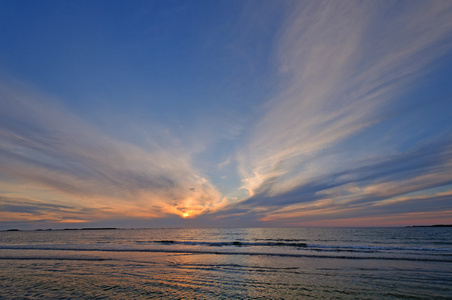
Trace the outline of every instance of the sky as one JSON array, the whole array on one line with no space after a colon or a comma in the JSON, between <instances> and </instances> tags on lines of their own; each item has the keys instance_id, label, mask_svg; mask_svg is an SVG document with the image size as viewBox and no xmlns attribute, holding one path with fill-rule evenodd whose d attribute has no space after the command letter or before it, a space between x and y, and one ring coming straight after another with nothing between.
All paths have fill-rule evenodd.
<instances>
[{"instance_id":1,"label":"sky","mask_svg":"<svg viewBox=\"0 0 452 300\"><path fill-rule=\"evenodd\" d=\"M391 226L452 224L452 1L290 1L286 0L106 1L48 1L17 0L0 2L0 229L80 228L85 227L273 227L324 226Z\"/></svg>"}]
</instances>

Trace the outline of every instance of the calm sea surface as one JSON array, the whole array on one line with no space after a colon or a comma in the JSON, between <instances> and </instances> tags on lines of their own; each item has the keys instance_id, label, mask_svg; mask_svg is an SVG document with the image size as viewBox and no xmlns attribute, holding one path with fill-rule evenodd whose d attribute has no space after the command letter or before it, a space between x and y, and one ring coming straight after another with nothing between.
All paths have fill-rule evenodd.
<instances>
[{"instance_id":1,"label":"calm sea surface","mask_svg":"<svg viewBox=\"0 0 452 300\"><path fill-rule=\"evenodd\" d=\"M0 299L147 299L151 298L172 299L405 299L452 299L452 228L309 228L283 229L279 228L223 229L164 229L41 231L0 232Z\"/></svg>"}]
</instances>

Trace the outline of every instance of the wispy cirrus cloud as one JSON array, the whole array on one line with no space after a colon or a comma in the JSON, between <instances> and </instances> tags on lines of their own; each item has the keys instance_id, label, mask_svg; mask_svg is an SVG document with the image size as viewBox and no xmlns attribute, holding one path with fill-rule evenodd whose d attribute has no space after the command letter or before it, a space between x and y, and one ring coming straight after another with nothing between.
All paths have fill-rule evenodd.
<instances>
[{"instance_id":1,"label":"wispy cirrus cloud","mask_svg":"<svg viewBox=\"0 0 452 300\"><path fill-rule=\"evenodd\" d=\"M412 191L450 184L451 163L448 159L451 149L450 136L438 146L433 135L429 140L418 138L419 142L401 151L404 140L400 136L408 135L415 136L414 132L399 132L398 139L390 136L390 130L401 130L395 121L414 124L427 118L410 114L399 107L414 105L414 101L401 100L417 78L423 77L434 62L452 49L452 3L445 1L434 1L427 3L420 1L379 2L369 1L326 1L300 2L294 4L281 32L276 51L281 74L285 79L279 94L269 102L263 114L250 135L250 140L238 154L239 168L244 188L248 190L251 197L238 205L254 211L259 207L261 217L275 209L299 203L322 201L329 204L332 209L345 198L353 202L377 201ZM366 131L374 137L371 142L365 137ZM417 149L421 142L425 144L422 150ZM396 187L388 190L391 181ZM448 109L444 102L441 109ZM351 186L357 187L344 193Z\"/></svg>"},{"instance_id":2,"label":"wispy cirrus cloud","mask_svg":"<svg viewBox=\"0 0 452 300\"><path fill-rule=\"evenodd\" d=\"M430 149L434 145L408 153L396 155L387 158L383 161L371 162L363 166L357 166L348 170L319 177L313 178L308 182L291 191L272 197L263 192L245 201L243 205L262 208L261 215L264 220L283 218L295 219L310 218L319 220L328 219L333 215L340 220L342 214L348 217L369 215L386 215L413 211L446 210L450 201L452 182L451 170L452 166L452 142L447 145L436 145L441 149ZM446 191L438 191L441 186Z\"/></svg>"},{"instance_id":3,"label":"wispy cirrus cloud","mask_svg":"<svg viewBox=\"0 0 452 300\"><path fill-rule=\"evenodd\" d=\"M1 101L0 106L0 176L2 180L2 189L12 195L25 195L28 187L33 187L35 191L27 193L32 199L42 203L39 207L45 206L45 201L55 201L56 197L62 205L71 207L75 210L86 209L92 213L82 216L87 220L100 217L107 218L115 215L144 217L161 216L168 214L177 214L185 217L198 215L211 209L220 200L220 195L214 186L197 170L191 164L191 154L182 148L176 148L169 140L167 144L150 140L146 143L146 147L109 137L58 105L58 101L32 91L24 92L24 87L2 84L0 88ZM29 214L38 214L38 210L30 209L31 205L24 205Z\"/></svg>"}]
</instances>

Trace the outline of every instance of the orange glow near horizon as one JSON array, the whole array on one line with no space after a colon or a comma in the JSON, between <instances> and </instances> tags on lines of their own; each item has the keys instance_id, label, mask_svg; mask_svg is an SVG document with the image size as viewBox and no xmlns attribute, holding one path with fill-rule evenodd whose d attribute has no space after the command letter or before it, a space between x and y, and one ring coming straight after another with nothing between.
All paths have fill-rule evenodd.
<instances>
[{"instance_id":1,"label":"orange glow near horizon","mask_svg":"<svg viewBox=\"0 0 452 300\"><path fill-rule=\"evenodd\" d=\"M186 203L186 204L180 206L174 207L176 206L168 206L163 210L167 212L167 213L177 215L184 219L193 218L204 213L207 209L205 207L198 205L190 206L190 205Z\"/></svg>"},{"instance_id":2,"label":"orange glow near horizon","mask_svg":"<svg viewBox=\"0 0 452 300\"><path fill-rule=\"evenodd\" d=\"M328 219L312 221L289 222L285 224L288 226L305 226L338 227L390 227L392 226L397 227L401 226L422 225L450 224L452 219L452 211L445 211L441 212L422 212L410 213L394 214L383 216L377 216L361 218L355 218L333 219L328 220Z\"/></svg>"}]
</instances>

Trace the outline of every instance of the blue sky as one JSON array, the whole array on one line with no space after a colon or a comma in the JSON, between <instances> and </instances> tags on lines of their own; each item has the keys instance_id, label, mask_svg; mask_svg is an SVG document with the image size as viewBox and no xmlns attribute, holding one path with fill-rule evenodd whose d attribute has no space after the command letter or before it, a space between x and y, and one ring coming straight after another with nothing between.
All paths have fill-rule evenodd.
<instances>
[{"instance_id":1,"label":"blue sky","mask_svg":"<svg viewBox=\"0 0 452 300\"><path fill-rule=\"evenodd\" d=\"M173 226L391 226L452 223L452 3L448 1L4 1L0 3L0 188L0 229L15 228L29 229L104 226L133 227Z\"/></svg>"}]
</instances>

